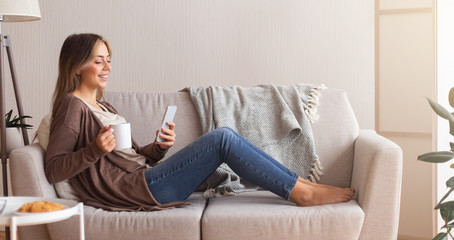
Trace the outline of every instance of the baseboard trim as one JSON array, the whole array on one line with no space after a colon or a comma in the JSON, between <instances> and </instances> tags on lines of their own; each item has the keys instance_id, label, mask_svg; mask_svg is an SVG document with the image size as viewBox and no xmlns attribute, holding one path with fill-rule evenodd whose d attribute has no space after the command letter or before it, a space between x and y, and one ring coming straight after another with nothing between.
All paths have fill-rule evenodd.
<instances>
[{"instance_id":1,"label":"baseboard trim","mask_svg":"<svg viewBox=\"0 0 454 240\"><path fill-rule=\"evenodd\" d=\"M428 238L419 237L409 236L402 235L398 235L397 240L425 240L432 239L432 237Z\"/></svg>"}]
</instances>

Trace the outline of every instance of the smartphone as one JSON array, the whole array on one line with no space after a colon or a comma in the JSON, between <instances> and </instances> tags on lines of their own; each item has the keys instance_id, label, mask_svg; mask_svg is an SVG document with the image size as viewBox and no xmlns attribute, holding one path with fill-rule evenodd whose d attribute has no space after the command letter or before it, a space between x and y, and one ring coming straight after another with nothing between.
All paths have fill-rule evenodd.
<instances>
[{"instance_id":1,"label":"smartphone","mask_svg":"<svg viewBox=\"0 0 454 240\"><path fill-rule=\"evenodd\" d=\"M163 118L161 125L160 131L156 138L156 140L154 141L161 142L166 141L158 136L160 134L164 132L161 131L162 128L166 128L169 129L170 127L171 126L167 125L167 122L173 121L177 108L177 106L168 106L164 115Z\"/></svg>"}]
</instances>

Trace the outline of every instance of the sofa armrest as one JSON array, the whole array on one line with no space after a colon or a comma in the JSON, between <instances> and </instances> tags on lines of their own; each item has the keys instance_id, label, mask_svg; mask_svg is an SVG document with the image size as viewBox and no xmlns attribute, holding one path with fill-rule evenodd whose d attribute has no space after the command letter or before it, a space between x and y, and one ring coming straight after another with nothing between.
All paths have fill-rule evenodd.
<instances>
[{"instance_id":1,"label":"sofa armrest","mask_svg":"<svg viewBox=\"0 0 454 240\"><path fill-rule=\"evenodd\" d=\"M397 239L400 203L402 176L403 157L401 148L390 140L378 135L374 130L361 130L355 144L355 148L352 179L352 185L357 191L357 201L365 213L365 217L360 239Z\"/></svg>"},{"instance_id":2,"label":"sofa armrest","mask_svg":"<svg viewBox=\"0 0 454 240\"><path fill-rule=\"evenodd\" d=\"M10 154L9 159L11 175L11 182L13 194L15 196L53 197L57 197L54 187L47 180L44 170L44 162L45 152L39 144L35 143L30 145L13 150Z\"/></svg>"}]
</instances>

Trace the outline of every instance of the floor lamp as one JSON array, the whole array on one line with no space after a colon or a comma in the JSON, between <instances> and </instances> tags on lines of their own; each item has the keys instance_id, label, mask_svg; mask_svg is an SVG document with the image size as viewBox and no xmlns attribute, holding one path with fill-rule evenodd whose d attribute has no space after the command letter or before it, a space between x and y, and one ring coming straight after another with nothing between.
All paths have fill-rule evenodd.
<instances>
[{"instance_id":1,"label":"floor lamp","mask_svg":"<svg viewBox=\"0 0 454 240\"><path fill-rule=\"evenodd\" d=\"M15 70L12 55L11 44L8 37L1 34L1 24L4 22L18 22L39 20L41 17L38 0L0 0L0 41L1 45L0 50L0 102L1 100L0 109L0 125L1 129L0 133L1 141L1 148L0 148L2 163L3 185L3 195L8 196L7 160L8 155L6 145L7 143L6 138L5 107L5 95L4 58L4 48L7 50L8 60L10 68L13 85L16 101L19 116L24 116L16 78ZM28 145L29 141L26 129L22 129L24 144Z\"/></svg>"}]
</instances>

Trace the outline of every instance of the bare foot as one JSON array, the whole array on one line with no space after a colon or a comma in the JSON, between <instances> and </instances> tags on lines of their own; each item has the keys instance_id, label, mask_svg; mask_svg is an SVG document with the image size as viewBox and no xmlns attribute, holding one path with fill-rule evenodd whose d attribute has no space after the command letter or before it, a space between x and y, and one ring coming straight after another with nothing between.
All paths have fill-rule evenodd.
<instances>
[{"instance_id":1,"label":"bare foot","mask_svg":"<svg viewBox=\"0 0 454 240\"><path fill-rule=\"evenodd\" d=\"M300 177L298 177L298 181L305 184L311 185L315 187L321 187L333 189L341 189L338 187L336 187L328 185L320 184L312 182L308 180L304 179ZM353 190L354 193L355 191L355 189L353 188L344 188L342 189L349 190Z\"/></svg>"},{"instance_id":2,"label":"bare foot","mask_svg":"<svg viewBox=\"0 0 454 240\"><path fill-rule=\"evenodd\" d=\"M313 206L327 204L345 202L351 200L354 194L354 190L329 186L325 185L321 186L313 183L309 184L298 181L292 191L290 197L298 206Z\"/></svg>"}]
</instances>

